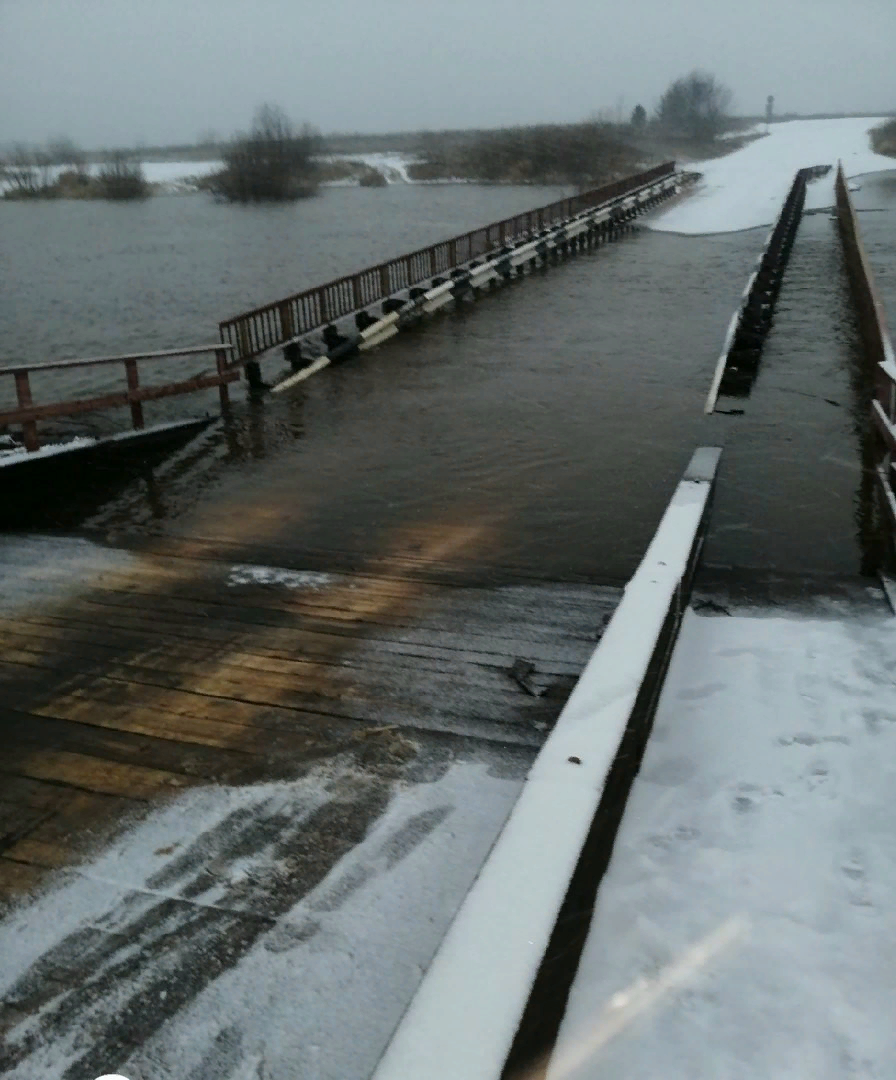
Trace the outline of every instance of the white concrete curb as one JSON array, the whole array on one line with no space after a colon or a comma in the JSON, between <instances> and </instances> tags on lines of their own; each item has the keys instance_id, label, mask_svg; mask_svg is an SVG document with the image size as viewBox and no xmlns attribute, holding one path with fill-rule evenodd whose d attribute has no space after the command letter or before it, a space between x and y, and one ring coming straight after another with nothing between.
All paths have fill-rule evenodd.
<instances>
[{"instance_id":1,"label":"white concrete curb","mask_svg":"<svg viewBox=\"0 0 896 1080\"><path fill-rule=\"evenodd\" d=\"M375 1080L499 1080L562 903L601 798L603 788L669 614L682 602L681 587L701 546L706 515L721 449L705 448L697 450L666 511L650 547L530 773L522 793L477 880L467 896L373 1076Z\"/></svg>"}]
</instances>

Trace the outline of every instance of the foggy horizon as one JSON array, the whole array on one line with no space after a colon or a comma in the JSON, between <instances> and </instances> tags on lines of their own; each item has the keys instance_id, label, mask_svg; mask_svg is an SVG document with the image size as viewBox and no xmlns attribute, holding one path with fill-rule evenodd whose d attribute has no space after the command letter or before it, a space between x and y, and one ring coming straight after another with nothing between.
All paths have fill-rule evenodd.
<instances>
[{"instance_id":1,"label":"foggy horizon","mask_svg":"<svg viewBox=\"0 0 896 1080\"><path fill-rule=\"evenodd\" d=\"M623 8L577 0L486 0L457 0L449 9L401 0L384 0L373 8L354 0L334 0L324 9L285 0L260 0L250 9L234 0L195 0L187 7L172 0L159 0L150 8L108 0L0 0L0 143L39 143L63 134L85 147L186 144L213 133L220 140L248 127L256 106L265 101L279 104L296 123L308 122L326 133L385 133L577 122L596 115L625 119L639 102L650 112L671 80L698 67L709 70L733 90L733 115L761 115L768 95L775 95L777 114L844 113L878 115L896 108L891 74L896 8L889 0L855 0L847 25L833 0L794 0L783 13L773 0L759 0L737 12L721 11L709 0L675 6L656 0L633 0Z\"/></svg>"}]
</instances>

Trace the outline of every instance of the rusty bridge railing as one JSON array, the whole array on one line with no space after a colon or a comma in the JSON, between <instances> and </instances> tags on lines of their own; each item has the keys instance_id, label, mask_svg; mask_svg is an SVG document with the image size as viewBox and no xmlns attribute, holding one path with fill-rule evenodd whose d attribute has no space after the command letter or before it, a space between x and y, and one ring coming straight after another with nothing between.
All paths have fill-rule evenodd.
<instances>
[{"instance_id":1,"label":"rusty bridge railing","mask_svg":"<svg viewBox=\"0 0 896 1080\"><path fill-rule=\"evenodd\" d=\"M18 402L17 409L0 411L0 428L10 425L21 426L25 448L31 452L40 448L37 427L38 420L72 416L86 412L130 405L133 429L144 428L143 402L218 386L222 407L228 403L228 383L241 379L240 367L230 362L232 347L226 343L172 350L94 358L61 360L0 368L0 376L14 377ZM38 405L33 402L30 374L52 370L79 368L119 363L123 365L127 389L94 397ZM140 385L138 362L202 355L215 355L216 370L212 373L201 373L181 381L154 385Z\"/></svg>"},{"instance_id":2,"label":"rusty bridge railing","mask_svg":"<svg viewBox=\"0 0 896 1080\"><path fill-rule=\"evenodd\" d=\"M529 236L592 208L611 202L674 174L675 162L668 162L650 170L479 228L316 287L282 298L219 323L221 340L235 349L239 361L244 362L350 314L478 258L522 236Z\"/></svg>"}]
</instances>

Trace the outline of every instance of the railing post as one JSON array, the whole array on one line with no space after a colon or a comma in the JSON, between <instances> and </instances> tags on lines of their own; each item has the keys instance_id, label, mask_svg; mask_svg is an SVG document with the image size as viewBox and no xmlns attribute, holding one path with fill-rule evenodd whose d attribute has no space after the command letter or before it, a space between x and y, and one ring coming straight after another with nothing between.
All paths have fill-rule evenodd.
<instances>
[{"instance_id":1,"label":"railing post","mask_svg":"<svg viewBox=\"0 0 896 1080\"><path fill-rule=\"evenodd\" d=\"M253 351L245 319L241 320L238 325L237 330L237 334L239 346L239 353L241 358L250 357Z\"/></svg>"},{"instance_id":2,"label":"railing post","mask_svg":"<svg viewBox=\"0 0 896 1080\"><path fill-rule=\"evenodd\" d=\"M381 297L388 297L391 292L391 284L388 264L384 264L379 267L380 283Z\"/></svg>"},{"instance_id":3,"label":"railing post","mask_svg":"<svg viewBox=\"0 0 896 1080\"><path fill-rule=\"evenodd\" d=\"M289 341L295 334L293 322L291 306L289 301L283 301L279 306L279 313L282 341Z\"/></svg>"},{"instance_id":4,"label":"railing post","mask_svg":"<svg viewBox=\"0 0 896 1080\"><path fill-rule=\"evenodd\" d=\"M129 359L125 361L129 399L132 392L136 392L139 388L139 378L137 365L137 361L133 359ZM142 403L138 400L130 400L130 407L133 429L142 429L144 426L144 421Z\"/></svg>"},{"instance_id":5,"label":"railing post","mask_svg":"<svg viewBox=\"0 0 896 1080\"><path fill-rule=\"evenodd\" d=\"M219 376L223 378L226 373L228 365L228 360L227 351L223 349L216 350L216 365ZM229 388L227 382L222 381L219 386L219 397L222 410L226 410L229 406Z\"/></svg>"},{"instance_id":6,"label":"railing post","mask_svg":"<svg viewBox=\"0 0 896 1080\"><path fill-rule=\"evenodd\" d=\"M33 404L30 388L29 376L27 371L16 371L15 378L18 404L21 409L30 408ZM23 421L22 427L23 431L23 440L27 451L34 451L39 449L36 421L32 420Z\"/></svg>"}]
</instances>

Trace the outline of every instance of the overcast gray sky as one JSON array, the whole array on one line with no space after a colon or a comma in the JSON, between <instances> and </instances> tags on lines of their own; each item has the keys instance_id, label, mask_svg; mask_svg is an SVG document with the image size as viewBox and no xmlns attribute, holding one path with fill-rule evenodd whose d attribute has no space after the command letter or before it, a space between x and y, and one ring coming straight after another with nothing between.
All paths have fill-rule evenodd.
<instances>
[{"instance_id":1,"label":"overcast gray sky","mask_svg":"<svg viewBox=\"0 0 896 1080\"><path fill-rule=\"evenodd\" d=\"M247 126L255 106L265 100L281 104L296 121L308 120L326 131L382 131L577 120L601 110L628 112L639 101L650 109L669 80L697 66L709 68L734 90L736 112L761 113L767 93L775 93L780 111L876 111L896 109L896 0L571 0L116 0L0 0L0 142L43 139L64 132L85 146L191 141L209 128L223 135Z\"/></svg>"}]
</instances>

